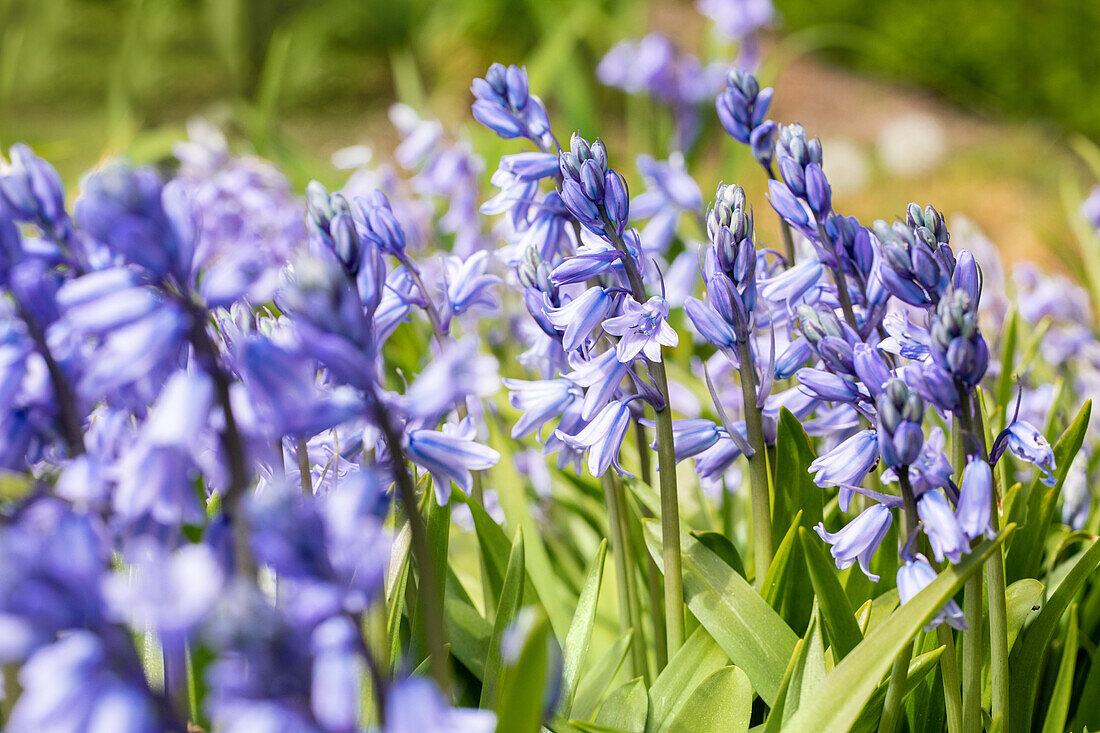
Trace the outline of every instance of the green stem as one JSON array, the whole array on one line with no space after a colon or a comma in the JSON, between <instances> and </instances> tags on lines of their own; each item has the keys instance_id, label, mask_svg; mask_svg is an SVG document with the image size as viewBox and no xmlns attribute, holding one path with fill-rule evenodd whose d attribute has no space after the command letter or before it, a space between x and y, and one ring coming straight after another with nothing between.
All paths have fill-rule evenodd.
<instances>
[{"instance_id":1,"label":"green stem","mask_svg":"<svg viewBox=\"0 0 1100 733\"><path fill-rule=\"evenodd\" d=\"M1003 554L999 549L991 555L984 568L984 572L989 611L991 706L991 716L995 719L1000 715L1002 730L1009 730L1009 660L1006 589ZM959 390L960 408L954 412L960 421L964 439L969 436L981 457L988 461L988 451L985 441L985 429L979 429L978 418L981 414L975 395L969 395L960 385ZM991 529L996 532L1000 525L1000 495L995 482L992 491Z\"/></svg>"},{"instance_id":2,"label":"green stem","mask_svg":"<svg viewBox=\"0 0 1100 733\"><path fill-rule=\"evenodd\" d=\"M313 496L313 490L307 446L307 440L303 437L296 438L296 456L301 482L301 488L304 495L309 496Z\"/></svg>"},{"instance_id":3,"label":"green stem","mask_svg":"<svg viewBox=\"0 0 1100 733\"><path fill-rule=\"evenodd\" d=\"M766 451L761 410L757 406L757 380L750 342L739 341L737 348L740 365L741 383L747 439L754 452L752 456L748 457L754 550L755 583L759 586L763 582L771 563L773 547Z\"/></svg>"},{"instance_id":4,"label":"green stem","mask_svg":"<svg viewBox=\"0 0 1100 733\"><path fill-rule=\"evenodd\" d=\"M894 733L901 714L901 708L904 697L909 664L912 654L913 642L905 646L895 659L893 665L889 680L879 727L879 733ZM907 465L897 468L900 490L903 497L905 525L898 528L899 545L904 546L906 539L916 531L918 518L917 517L915 497L910 483Z\"/></svg>"},{"instance_id":5,"label":"green stem","mask_svg":"<svg viewBox=\"0 0 1100 733\"><path fill-rule=\"evenodd\" d=\"M428 537L426 523L420 513L416 496L416 488L406 462L400 437L384 407L376 394L368 394L368 402L373 414L374 421L379 428L391 456L396 491L399 501L406 513L410 528L412 552L420 578L419 586L422 624L430 661L431 674L445 693L449 692L450 682L444 631L442 600L439 596L439 569L436 568Z\"/></svg>"},{"instance_id":6,"label":"green stem","mask_svg":"<svg viewBox=\"0 0 1100 733\"><path fill-rule=\"evenodd\" d=\"M679 511L671 410L667 380L663 361L664 347L660 359L648 363L656 387L664 401L663 408L655 410L655 416L662 516L662 553L664 577L665 623L668 655L670 659L683 643L684 629L684 613ZM616 233L614 225L605 217L604 223L610 241L623 255L622 260L632 295L637 302L643 304L647 302L646 291L636 264L621 236Z\"/></svg>"},{"instance_id":7,"label":"green stem","mask_svg":"<svg viewBox=\"0 0 1100 733\"><path fill-rule=\"evenodd\" d=\"M963 725L962 702L960 691L960 683L956 651L952 630L945 624L941 624L937 629L937 639L945 648L940 657L940 666L943 684L945 705L947 718L947 726L949 733L959 733Z\"/></svg>"},{"instance_id":8,"label":"green stem","mask_svg":"<svg viewBox=\"0 0 1100 733\"><path fill-rule=\"evenodd\" d=\"M981 726L981 715L982 632L983 620L982 597L983 582L981 574L976 573L965 583L964 612L969 627L962 635L962 733L979 733Z\"/></svg>"},{"instance_id":9,"label":"green stem","mask_svg":"<svg viewBox=\"0 0 1100 733\"><path fill-rule=\"evenodd\" d=\"M634 633L631 644L632 677L643 676L648 687L649 675L644 639L642 635L641 615L638 601L634 574L630 556L624 497L621 486L615 476L609 471L604 473L601 479L605 496L615 566L620 616L620 627L623 632L632 628Z\"/></svg>"}]
</instances>

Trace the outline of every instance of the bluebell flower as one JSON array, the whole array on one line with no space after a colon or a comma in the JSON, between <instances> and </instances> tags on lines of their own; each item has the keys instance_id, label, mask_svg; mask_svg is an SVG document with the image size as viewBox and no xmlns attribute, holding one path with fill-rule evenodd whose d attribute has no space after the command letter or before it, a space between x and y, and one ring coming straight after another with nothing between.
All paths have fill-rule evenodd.
<instances>
[{"instance_id":1,"label":"bluebell flower","mask_svg":"<svg viewBox=\"0 0 1100 733\"><path fill-rule=\"evenodd\" d=\"M821 400L833 402L844 402L855 403L860 399L861 393L856 382L852 377L814 368L807 367L798 370L795 374L805 392Z\"/></svg>"},{"instance_id":2,"label":"bluebell flower","mask_svg":"<svg viewBox=\"0 0 1100 733\"><path fill-rule=\"evenodd\" d=\"M114 162L83 180L81 196L77 199L74 210L75 220L82 230L106 247L115 257L143 268L155 278L170 276L181 286L186 287L190 284L197 234L193 212L180 184L163 184L155 171L149 168L133 168L123 162Z\"/></svg>"},{"instance_id":3,"label":"bluebell flower","mask_svg":"<svg viewBox=\"0 0 1100 733\"><path fill-rule=\"evenodd\" d=\"M818 457L810 464L809 471L815 475L814 481L819 486L840 486L839 502L842 510L847 511L853 492L849 487L858 487L878 461L878 438L874 430L862 430L846 440L825 454Z\"/></svg>"},{"instance_id":4,"label":"bluebell flower","mask_svg":"<svg viewBox=\"0 0 1100 733\"><path fill-rule=\"evenodd\" d=\"M600 287L591 287L582 294L558 308L551 308L546 311L547 319L562 332L562 346L566 352L572 352L583 346L591 334L614 311L616 299L614 294Z\"/></svg>"},{"instance_id":5,"label":"bluebell flower","mask_svg":"<svg viewBox=\"0 0 1100 733\"><path fill-rule=\"evenodd\" d=\"M629 369L629 364L618 360L616 350L608 350L588 359L574 358L571 363L573 367L572 371L563 375L566 379L586 390L580 415L587 421L611 399L622 383Z\"/></svg>"},{"instance_id":6,"label":"bluebell flower","mask_svg":"<svg viewBox=\"0 0 1100 733\"><path fill-rule=\"evenodd\" d=\"M737 441L731 438L722 430L717 441L694 457L694 468L701 481L712 486L722 481L743 453ZM738 433L742 444L747 444L747 431L744 421L737 421L730 426Z\"/></svg>"},{"instance_id":7,"label":"bluebell flower","mask_svg":"<svg viewBox=\"0 0 1100 733\"><path fill-rule=\"evenodd\" d=\"M956 517L966 537L972 540L984 535L990 538L994 536L991 524L993 481L992 471L989 464L985 460L975 457L968 462L962 477L959 488L959 497L956 508Z\"/></svg>"},{"instance_id":8,"label":"bluebell flower","mask_svg":"<svg viewBox=\"0 0 1100 733\"><path fill-rule=\"evenodd\" d=\"M826 270L819 259L808 259L793 266L775 273L760 282L760 293L767 300L773 303L792 308L804 303L804 298L815 290L821 284Z\"/></svg>"},{"instance_id":9,"label":"bluebell flower","mask_svg":"<svg viewBox=\"0 0 1100 733\"><path fill-rule=\"evenodd\" d=\"M917 502L917 511L936 560L942 562L945 558L953 563L958 563L963 555L969 553L969 540L945 496L938 489L922 493Z\"/></svg>"},{"instance_id":10,"label":"bluebell flower","mask_svg":"<svg viewBox=\"0 0 1100 733\"><path fill-rule=\"evenodd\" d=\"M757 80L751 73L743 69L732 69L727 76L726 89L716 98L716 106L719 119L728 134L742 144L749 144L752 132L764 122L774 91L771 87L761 89Z\"/></svg>"},{"instance_id":11,"label":"bluebell flower","mask_svg":"<svg viewBox=\"0 0 1100 733\"><path fill-rule=\"evenodd\" d=\"M364 409L362 402L350 389L323 390L319 385L315 367L306 354L282 346L263 336L252 334L235 343L236 365L256 415L261 422L266 434L276 436L311 436L362 413Z\"/></svg>"},{"instance_id":12,"label":"bluebell flower","mask_svg":"<svg viewBox=\"0 0 1100 733\"><path fill-rule=\"evenodd\" d=\"M464 260L458 257L446 257L447 298L441 317L443 328L448 329L452 318L478 308L492 310L499 307L499 300L491 289L502 281L497 276L484 274L489 262L489 252L484 249L471 255Z\"/></svg>"},{"instance_id":13,"label":"bluebell flower","mask_svg":"<svg viewBox=\"0 0 1100 733\"><path fill-rule=\"evenodd\" d=\"M774 18L776 11L774 6L770 0L696 0L696 6L700 13L708 17L715 23L717 28L724 36L739 43L744 42L770 24Z\"/></svg>"},{"instance_id":14,"label":"bluebell flower","mask_svg":"<svg viewBox=\"0 0 1100 733\"><path fill-rule=\"evenodd\" d=\"M504 384L509 390L509 404L524 413L511 430L511 437L520 438L540 430L546 422L560 417L568 407L578 401L582 391L566 379L540 380L531 381L512 379L504 379Z\"/></svg>"},{"instance_id":15,"label":"bluebell flower","mask_svg":"<svg viewBox=\"0 0 1100 733\"><path fill-rule=\"evenodd\" d=\"M718 348L724 350L733 349L738 342L738 335L731 324L709 304L694 297L690 297L685 300L684 309L695 328L704 339ZM800 366L808 360L809 354L805 359L797 365Z\"/></svg>"},{"instance_id":16,"label":"bluebell flower","mask_svg":"<svg viewBox=\"0 0 1100 733\"><path fill-rule=\"evenodd\" d=\"M915 495L919 497L923 493L937 489L943 489L954 495L956 490L953 480L954 470L944 450L946 438L942 429L936 427L931 430L925 439L918 458L909 468L909 478ZM882 480L887 483L897 480L895 470L888 468L882 473Z\"/></svg>"},{"instance_id":17,"label":"bluebell flower","mask_svg":"<svg viewBox=\"0 0 1100 733\"><path fill-rule=\"evenodd\" d=\"M325 620L311 634L311 650L313 655L310 702L313 715L325 730L336 733L356 731L361 703L361 681L366 671L364 661L358 654L357 639L359 632L347 616L337 616Z\"/></svg>"},{"instance_id":18,"label":"bluebell flower","mask_svg":"<svg viewBox=\"0 0 1100 733\"><path fill-rule=\"evenodd\" d=\"M22 690L15 702L5 729L11 733L37 733L43 731L116 731L120 733L153 733L170 728L169 721L162 720L136 658L122 668L102 641L89 631L77 630L35 654L20 670L19 680Z\"/></svg>"},{"instance_id":19,"label":"bluebell flower","mask_svg":"<svg viewBox=\"0 0 1100 733\"><path fill-rule=\"evenodd\" d=\"M1042 481L1047 487L1056 485L1057 479L1052 472L1056 469L1054 453L1049 443L1038 428L1023 420L1016 420L998 435L991 450L991 461L996 462L1006 449L1018 458L1039 468L1043 475Z\"/></svg>"},{"instance_id":20,"label":"bluebell flower","mask_svg":"<svg viewBox=\"0 0 1100 733\"><path fill-rule=\"evenodd\" d=\"M559 164L557 154L545 152L523 152L501 156L500 162L500 170L510 173L516 181L537 181L554 176L559 172Z\"/></svg>"},{"instance_id":21,"label":"bluebell flower","mask_svg":"<svg viewBox=\"0 0 1100 733\"><path fill-rule=\"evenodd\" d=\"M488 710L453 708L449 706L446 699L431 680L418 677L409 677L394 684L388 691L386 702L386 728L375 733L425 733L430 730L442 733L491 733L496 730L497 723L495 714Z\"/></svg>"},{"instance_id":22,"label":"bluebell flower","mask_svg":"<svg viewBox=\"0 0 1100 733\"><path fill-rule=\"evenodd\" d=\"M353 203L352 212L358 225L362 228L362 235L380 249L401 259L405 256L406 238L404 230L394 214L393 208L387 196L381 190L375 190L367 199L357 198Z\"/></svg>"},{"instance_id":23,"label":"bluebell flower","mask_svg":"<svg viewBox=\"0 0 1100 733\"><path fill-rule=\"evenodd\" d=\"M872 397L877 400L883 393L887 384L892 377L891 371L879 349L864 343L857 343L853 349L853 369Z\"/></svg>"},{"instance_id":24,"label":"bluebell flower","mask_svg":"<svg viewBox=\"0 0 1100 733\"><path fill-rule=\"evenodd\" d=\"M717 443L721 438L729 439L725 429L719 426L712 421L704 418L676 419L672 423L675 460L677 464L687 459L695 457L705 452ZM653 427L654 423L650 420L646 419L639 422L649 427ZM657 443L655 439L650 447L657 450Z\"/></svg>"},{"instance_id":25,"label":"bluebell flower","mask_svg":"<svg viewBox=\"0 0 1100 733\"><path fill-rule=\"evenodd\" d=\"M501 455L495 450L474 441L476 430L471 420L467 418L457 425L449 424L441 431L423 429L410 431L407 436L406 453L409 459L432 474L436 499L441 507L449 502L451 481L466 493L470 493L472 482L471 471L488 469L496 465Z\"/></svg>"},{"instance_id":26,"label":"bluebell flower","mask_svg":"<svg viewBox=\"0 0 1100 733\"><path fill-rule=\"evenodd\" d=\"M648 252L665 252L675 236L677 226L682 214L697 212L703 207L702 195L698 186L687 171L682 154L674 152L666 162L658 161L647 155L640 155L637 160L637 166L642 175L647 187L646 191L631 200L631 219L649 219L641 234L641 238Z\"/></svg>"},{"instance_id":27,"label":"bluebell flower","mask_svg":"<svg viewBox=\"0 0 1100 733\"><path fill-rule=\"evenodd\" d=\"M749 147L755 159L765 168L770 170L774 159L774 152L779 130L778 124L770 120L766 120L752 130L749 140Z\"/></svg>"},{"instance_id":28,"label":"bluebell flower","mask_svg":"<svg viewBox=\"0 0 1100 733\"><path fill-rule=\"evenodd\" d=\"M911 305L927 308L935 305L950 286L955 260L947 241L949 237L941 215L929 206L926 212L911 204L909 210L909 223L895 222L892 226L881 220L874 221L874 232L880 241L883 267L879 271L884 287L897 298ZM912 217L919 211L919 220Z\"/></svg>"},{"instance_id":29,"label":"bluebell flower","mask_svg":"<svg viewBox=\"0 0 1100 733\"><path fill-rule=\"evenodd\" d=\"M629 218L629 197L624 179L614 170L608 167L606 148L598 138L591 144L575 132L571 139L569 151L559 153L559 166L563 181L561 191L562 200L571 213L585 228L602 237L609 236L606 227L609 223L621 237Z\"/></svg>"},{"instance_id":30,"label":"bluebell flower","mask_svg":"<svg viewBox=\"0 0 1100 733\"><path fill-rule=\"evenodd\" d=\"M958 388L950 373L946 372L935 364L923 362L912 362L904 367L904 380L914 388L923 398L943 411L952 411L958 408L959 404Z\"/></svg>"},{"instance_id":31,"label":"bluebell flower","mask_svg":"<svg viewBox=\"0 0 1100 733\"><path fill-rule=\"evenodd\" d=\"M609 403L582 429L574 435L565 434L560 426L554 433L563 442L588 453L588 469L592 476L602 476L610 466L620 475L631 475L619 465L618 458L621 445L631 421L628 400L620 401L616 400Z\"/></svg>"},{"instance_id":32,"label":"bluebell flower","mask_svg":"<svg viewBox=\"0 0 1100 733\"><path fill-rule=\"evenodd\" d=\"M974 389L985 375L989 362L989 350L978 328L976 305L963 290L951 289L939 300L930 328L933 359L938 366L953 376L958 383L968 390Z\"/></svg>"},{"instance_id":33,"label":"bluebell flower","mask_svg":"<svg viewBox=\"0 0 1100 733\"><path fill-rule=\"evenodd\" d=\"M929 354L930 335L926 329L912 323L905 313L889 313L883 318L882 325L888 336L880 342L879 347L889 353L897 354L907 359L918 361L924 360Z\"/></svg>"},{"instance_id":34,"label":"bluebell flower","mask_svg":"<svg viewBox=\"0 0 1100 733\"><path fill-rule=\"evenodd\" d=\"M818 235L813 225L814 215L808 204L801 199L782 181L772 179L768 181L768 201L779 215L793 227L805 235L812 238Z\"/></svg>"},{"instance_id":35,"label":"bluebell flower","mask_svg":"<svg viewBox=\"0 0 1100 733\"><path fill-rule=\"evenodd\" d=\"M580 246L575 255L567 258L553 269L550 275L551 282L557 286L586 281L590 279L610 272L623 270L620 258L627 256L607 242L596 242Z\"/></svg>"},{"instance_id":36,"label":"bluebell flower","mask_svg":"<svg viewBox=\"0 0 1100 733\"><path fill-rule=\"evenodd\" d=\"M936 573L924 556L918 553L905 559L897 574L897 586L900 602L905 604L936 579ZM967 630L965 615L954 600L948 600L925 628L925 631L931 631L936 627L945 622L954 628L960 630Z\"/></svg>"},{"instance_id":37,"label":"bluebell flower","mask_svg":"<svg viewBox=\"0 0 1100 733\"><path fill-rule=\"evenodd\" d=\"M0 201L5 202L10 213L17 221L33 223L49 237L57 241L65 241L71 233L72 227L68 214L65 209L65 193L60 177L54 168L23 143L17 143L10 148L10 166L0 174Z\"/></svg>"},{"instance_id":38,"label":"bluebell flower","mask_svg":"<svg viewBox=\"0 0 1100 733\"><path fill-rule=\"evenodd\" d=\"M877 583L880 577L870 571L869 563L889 530L893 519L892 510L884 504L875 503L861 513L837 533L829 533L820 522L814 529L822 539L833 547L829 550L836 561L838 568L843 570L858 561L860 568L868 578Z\"/></svg>"},{"instance_id":39,"label":"bluebell flower","mask_svg":"<svg viewBox=\"0 0 1100 733\"><path fill-rule=\"evenodd\" d=\"M481 398L492 394L499 388L498 363L495 357L478 353L478 341L473 338L467 337L456 341L448 341L443 344L441 353L435 357L408 388L402 400L407 415L414 418L426 419L433 425L437 418L470 396Z\"/></svg>"},{"instance_id":40,"label":"bluebell flower","mask_svg":"<svg viewBox=\"0 0 1100 733\"><path fill-rule=\"evenodd\" d=\"M623 300L621 308L622 314L605 321L603 325L606 332L620 337L616 350L616 356L620 362L629 363L641 353L650 361L662 361L661 346L674 347L678 344L678 334L667 322L669 306L666 300L659 296L653 296L644 304L640 304L629 297Z\"/></svg>"},{"instance_id":41,"label":"bluebell flower","mask_svg":"<svg viewBox=\"0 0 1100 733\"><path fill-rule=\"evenodd\" d=\"M916 391L911 391L906 383L896 378L889 378L877 400L877 427L879 448L884 464L895 469L914 463L919 456L924 437L921 426L924 414L924 404Z\"/></svg>"},{"instance_id":42,"label":"bluebell flower","mask_svg":"<svg viewBox=\"0 0 1100 733\"><path fill-rule=\"evenodd\" d=\"M513 65L507 67L495 62L490 67L484 78L474 79L471 90L475 98L472 108L474 118L506 140L523 136L535 142L545 149L552 141L549 121L545 107L540 99L530 93L526 70Z\"/></svg>"}]
</instances>

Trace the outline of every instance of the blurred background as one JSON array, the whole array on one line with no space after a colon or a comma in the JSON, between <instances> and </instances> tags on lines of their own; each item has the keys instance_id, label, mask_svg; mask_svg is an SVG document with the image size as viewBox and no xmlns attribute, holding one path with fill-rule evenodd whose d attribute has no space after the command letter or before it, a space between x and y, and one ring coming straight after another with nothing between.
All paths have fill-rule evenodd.
<instances>
[{"instance_id":1,"label":"blurred background","mask_svg":"<svg viewBox=\"0 0 1100 733\"><path fill-rule=\"evenodd\" d=\"M84 170L109 156L123 154L141 162L168 161L190 118L204 117L226 132L232 147L276 161L299 191L311 176L336 186L348 175L332 166L332 154L349 146L370 146L375 161L388 161L401 138L391 122L389 108L399 101L442 123L450 139L469 141L486 161L513 149L472 122L468 84L493 61L527 65L533 89L546 101L556 129L603 136L620 162L646 151L661 158L682 147L705 193L719 180L736 181L758 195L765 187L747 151L726 137L714 118L712 89L698 88L697 131L676 143L680 119L634 81L597 73L602 58L620 41L658 31L671 40L674 53L698 56L699 80L736 62L756 65L762 82L777 88L770 118L801 123L824 142L825 162L839 209L866 220L895 217L911 199L971 218L1011 259L1029 258L1070 272L1079 266L1072 231L1080 202L1095 179L1089 139L1100 139L1100 3L1089 0L877 0L774 0L720 0L0 0L0 146L23 140L56 165L72 189ZM631 65L652 60L644 48Z\"/></svg>"}]
</instances>

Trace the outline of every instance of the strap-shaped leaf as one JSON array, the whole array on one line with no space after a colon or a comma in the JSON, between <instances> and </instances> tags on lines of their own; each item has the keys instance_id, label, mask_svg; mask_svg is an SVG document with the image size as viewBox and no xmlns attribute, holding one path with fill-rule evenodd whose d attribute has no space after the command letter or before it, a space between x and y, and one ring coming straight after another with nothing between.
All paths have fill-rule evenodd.
<instances>
[{"instance_id":1,"label":"strap-shaped leaf","mask_svg":"<svg viewBox=\"0 0 1100 733\"><path fill-rule=\"evenodd\" d=\"M669 725L660 730L669 733L747 733L751 717L753 693L749 678L735 666L726 666L708 676L689 697L685 704Z\"/></svg>"},{"instance_id":2,"label":"strap-shaped leaf","mask_svg":"<svg viewBox=\"0 0 1100 733\"><path fill-rule=\"evenodd\" d=\"M848 598L838 580L834 564L825 552L819 538L804 528L800 528L799 536L808 568L811 582L821 610L821 617L836 659L840 660L859 644L863 637Z\"/></svg>"},{"instance_id":3,"label":"strap-shaped leaf","mask_svg":"<svg viewBox=\"0 0 1100 733\"><path fill-rule=\"evenodd\" d=\"M508 627L513 621L522 601L525 574L524 569L525 563L524 536L522 528L517 533L512 548L502 591L499 601L485 661L485 669L479 706L484 709L492 706L496 698L496 688L499 678L502 661L501 657L503 638Z\"/></svg>"},{"instance_id":4,"label":"strap-shaped leaf","mask_svg":"<svg viewBox=\"0 0 1100 733\"><path fill-rule=\"evenodd\" d=\"M775 699L785 670L798 638L786 623L745 580L716 555L687 533L681 534L685 600L692 612L733 663L747 674L758 694L770 705ZM647 547L659 566L662 561L659 522L646 521L644 529Z\"/></svg>"},{"instance_id":5,"label":"strap-shaped leaf","mask_svg":"<svg viewBox=\"0 0 1100 733\"><path fill-rule=\"evenodd\" d=\"M654 682L649 692L649 720L646 731L663 730L665 725L675 716L702 681L712 673L726 665L728 661L725 653L703 627L698 627L688 638Z\"/></svg>"},{"instance_id":6,"label":"strap-shaped leaf","mask_svg":"<svg viewBox=\"0 0 1100 733\"><path fill-rule=\"evenodd\" d=\"M563 653L563 692L559 706L559 712L564 715L570 714L580 677L580 669L587 655L595 622L597 606L602 580L607 547L607 541L603 540L600 545L579 598L578 606L565 642Z\"/></svg>"},{"instance_id":7,"label":"strap-shaped leaf","mask_svg":"<svg viewBox=\"0 0 1100 733\"><path fill-rule=\"evenodd\" d=\"M1011 526L1003 530L994 541L985 541L959 564L947 568L928 586L896 611L881 625L871 631L857 647L836 666L813 697L803 702L796 714L782 729L787 733L841 733L851 728L900 651L935 614L962 586L970 575L979 570L984 562L1012 530Z\"/></svg>"}]
</instances>

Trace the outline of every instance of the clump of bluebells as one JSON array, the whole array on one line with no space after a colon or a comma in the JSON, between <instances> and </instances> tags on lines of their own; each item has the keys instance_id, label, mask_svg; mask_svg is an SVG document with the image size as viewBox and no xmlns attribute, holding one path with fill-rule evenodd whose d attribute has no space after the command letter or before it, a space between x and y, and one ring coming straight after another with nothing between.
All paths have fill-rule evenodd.
<instances>
[{"instance_id":1,"label":"clump of bluebells","mask_svg":"<svg viewBox=\"0 0 1100 733\"><path fill-rule=\"evenodd\" d=\"M1100 386L1100 354L1089 297L1070 282L1018 264L1010 285L995 251L972 227L957 227L931 206L910 205L893 221L861 222L836 210L821 142L800 126L767 119L773 93L747 69L702 64L657 35L616 47L600 65L603 82L660 99L677 114L679 153L638 159L639 186L619 154L587 130L559 138L523 67L495 64L471 85L473 119L517 147L499 160L490 197L479 194L480 157L433 120L396 106L399 167L360 165L340 191L312 182L299 197L270 163L234 156L219 132L195 122L173 174L116 160L88 173L69 198L51 165L17 144L0 171L0 642L6 730L447 731L614 729L638 689L658 690L683 647L711 665L655 727L691 727L709 702L702 680L734 670L765 703L727 712L774 728L850 727L861 709L893 731L907 699L937 706L929 687L906 685L906 670L938 667L947 717L1027 728L1038 691L1009 660L1006 598L1057 565L1058 593L1078 593L1097 564L1092 482L1099 456L1086 407L1071 421L1067 412ZM706 197L684 162L712 102L715 121L760 167L784 243L766 242L744 188L712 181ZM853 666L873 676L835 696L860 702L844 713L822 695L785 711L778 686L793 656L849 683ZM745 42L771 19L770 4L699 2L726 35ZM898 636L889 660L871 656L862 635L879 622ZM616 608L600 595L606 540L615 562ZM606 621L622 637L597 651L593 627ZM1021 649L1048 643L1025 628ZM1044 436L1068 423L1056 450Z\"/></svg>"}]
</instances>

